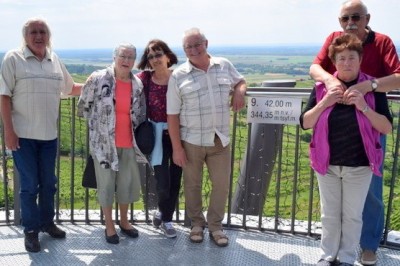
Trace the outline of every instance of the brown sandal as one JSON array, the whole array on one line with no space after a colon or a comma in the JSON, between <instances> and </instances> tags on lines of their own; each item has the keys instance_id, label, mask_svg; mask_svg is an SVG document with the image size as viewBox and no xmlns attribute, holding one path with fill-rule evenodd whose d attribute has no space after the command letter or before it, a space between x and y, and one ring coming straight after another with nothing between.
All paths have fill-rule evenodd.
<instances>
[{"instance_id":1,"label":"brown sandal","mask_svg":"<svg viewBox=\"0 0 400 266\"><path fill-rule=\"evenodd\" d=\"M203 242L204 237L203 228L199 226L194 226L191 230L189 238L192 243L199 243Z\"/></svg>"},{"instance_id":2,"label":"brown sandal","mask_svg":"<svg viewBox=\"0 0 400 266\"><path fill-rule=\"evenodd\" d=\"M216 230L218 231L211 232L209 233L210 237L210 239L212 239L217 246L222 247L226 247L228 245L229 241L228 237L224 234L222 230Z\"/></svg>"}]
</instances>

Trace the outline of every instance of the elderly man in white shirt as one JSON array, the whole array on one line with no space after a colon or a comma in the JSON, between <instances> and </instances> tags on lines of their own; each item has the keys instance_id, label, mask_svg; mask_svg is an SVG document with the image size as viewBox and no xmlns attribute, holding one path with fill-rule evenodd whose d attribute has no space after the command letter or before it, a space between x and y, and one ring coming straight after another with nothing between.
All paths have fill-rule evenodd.
<instances>
[{"instance_id":1,"label":"elderly man in white shirt","mask_svg":"<svg viewBox=\"0 0 400 266\"><path fill-rule=\"evenodd\" d=\"M245 106L246 83L243 77L234 67L231 62L224 58L213 57L207 53L208 41L203 33L197 28L192 28L185 32L183 40L183 47L188 60L173 71L168 84L167 101L168 126L173 148L173 158L175 163L183 168L185 201L187 213L191 221L190 241L194 243L202 243L204 236L203 231L206 224L206 220L202 211L202 171L204 163L207 165L212 186L207 214L207 220L210 237L216 245L223 247L228 245L228 239L222 229L222 221L224 217L226 203L229 190L230 160L229 130L230 124L230 105L234 111L238 111Z\"/></svg>"},{"instance_id":2,"label":"elderly man in white shirt","mask_svg":"<svg viewBox=\"0 0 400 266\"><path fill-rule=\"evenodd\" d=\"M21 216L25 235L25 249L30 252L40 252L40 246L38 238L39 231L47 232L52 238L65 238L66 233L54 224L53 219L55 214L54 207L54 197L56 190L55 164L57 151L57 124L61 94L68 95L79 95L83 84L75 84L72 78L55 53L51 51L50 40L51 32L44 19L34 18L28 20L23 27L24 44L21 48L9 51L5 56L2 63L0 78L1 113L4 129L6 147L12 151L14 163L19 173L20 181Z\"/></svg>"}]
</instances>

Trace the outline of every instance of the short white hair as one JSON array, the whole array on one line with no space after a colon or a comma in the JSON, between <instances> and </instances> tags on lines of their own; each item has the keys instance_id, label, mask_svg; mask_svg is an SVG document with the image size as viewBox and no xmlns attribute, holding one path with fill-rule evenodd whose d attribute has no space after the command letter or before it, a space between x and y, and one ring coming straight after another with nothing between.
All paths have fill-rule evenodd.
<instances>
[{"instance_id":1,"label":"short white hair","mask_svg":"<svg viewBox=\"0 0 400 266\"><path fill-rule=\"evenodd\" d=\"M184 30L183 39L183 43L184 43L186 38L189 36L196 35L200 35L203 40L206 41L207 39L205 35L199 28L194 27L189 29L185 31Z\"/></svg>"},{"instance_id":2,"label":"short white hair","mask_svg":"<svg viewBox=\"0 0 400 266\"><path fill-rule=\"evenodd\" d=\"M136 61L136 48L133 44L129 43L121 43L117 45L114 50L113 55L114 58L117 57L121 48L124 48L132 50L134 53L134 58Z\"/></svg>"}]
</instances>

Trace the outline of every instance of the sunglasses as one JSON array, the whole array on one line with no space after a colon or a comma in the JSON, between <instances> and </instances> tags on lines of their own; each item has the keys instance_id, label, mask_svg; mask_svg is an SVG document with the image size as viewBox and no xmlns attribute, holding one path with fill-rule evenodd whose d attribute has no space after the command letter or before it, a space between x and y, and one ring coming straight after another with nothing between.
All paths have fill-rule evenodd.
<instances>
[{"instance_id":1,"label":"sunglasses","mask_svg":"<svg viewBox=\"0 0 400 266\"><path fill-rule=\"evenodd\" d=\"M349 16L347 15L343 16L339 18L341 22L345 23L349 21L350 18L353 22L357 22L360 21L361 18L367 16L365 15L354 14Z\"/></svg>"},{"instance_id":2,"label":"sunglasses","mask_svg":"<svg viewBox=\"0 0 400 266\"><path fill-rule=\"evenodd\" d=\"M162 57L164 54L163 52L158 52L154 54L155 55L150 54L147 56L147 60L149 60L149 61L154 59L158 59Z\"/></svg>"}]
</instances>

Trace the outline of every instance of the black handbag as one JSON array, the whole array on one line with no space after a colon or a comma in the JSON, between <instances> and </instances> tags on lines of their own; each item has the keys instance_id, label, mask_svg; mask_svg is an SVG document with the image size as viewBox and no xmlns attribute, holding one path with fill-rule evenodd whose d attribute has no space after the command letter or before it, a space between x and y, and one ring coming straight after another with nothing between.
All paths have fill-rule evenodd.
<instances>
[{"instance_id":1,"label":"black handbag","mask_svg":"<svg viewBox=\"0 0 400 266\"><path fill-rule=\"evenodd\" d=\"M150 155L154 147L155 143L155 134L153 124L148 120L149 92L148 93L149 87L150 89L149 82L151 77L151 73L145 85L144 90L146 101L146 117L145 121L140 124L134 131L136 143L141 152L146 155Z\"/></svg>"},{"instance_id":2,"label":"black handbag","mask_svg":"<svg viewBox=\"0 0 400 266\"><path fill-rule=\"evenodd\" d=\"M93 159L91 155L89 155L87 159L86 165L85 168L83 175L82 182L82 186L86 188L92 188L97 189L97 186L96 177Z\"/></svg>"},{"instance_id":3,"label":"black handbag","mask_svg":"<svg viewBox=\"0 0 400 266\"><path fill-rule=\"evenodd\" d=\"M146 155L150 155L154 147L155 143L155 138L153 124L149 121L147 119L139 125L135 130L135 135L136 143L141 152Z\"/></svg>"}]
</instances>

